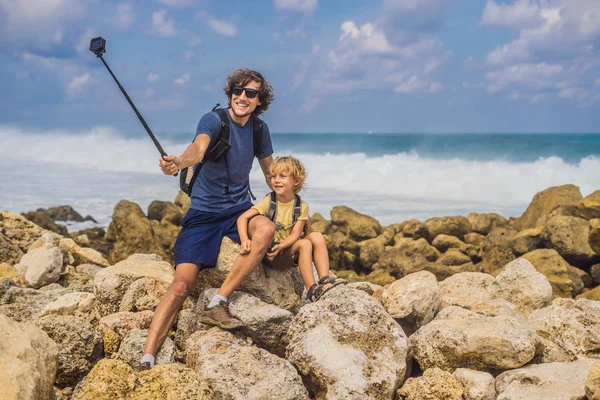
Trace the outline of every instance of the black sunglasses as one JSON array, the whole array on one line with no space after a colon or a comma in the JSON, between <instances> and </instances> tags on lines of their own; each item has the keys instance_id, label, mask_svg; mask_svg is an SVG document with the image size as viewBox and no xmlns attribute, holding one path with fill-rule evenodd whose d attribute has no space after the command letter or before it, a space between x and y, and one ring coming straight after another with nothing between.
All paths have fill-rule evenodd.
<instances>
[{"instance_id":1,"label":"black sunglasses","mask_svg":"<svg viewBox=\"0 0 600 400\"><path fill-rule=\"evenodd\" d=\"M233 95L240 96L245 90L246 94L246 97L250 99L254 98L258 95L258 91L254 89L249 88L245 88L237 86L232 88L231 92Z\"/></svg>"}]
</instances>

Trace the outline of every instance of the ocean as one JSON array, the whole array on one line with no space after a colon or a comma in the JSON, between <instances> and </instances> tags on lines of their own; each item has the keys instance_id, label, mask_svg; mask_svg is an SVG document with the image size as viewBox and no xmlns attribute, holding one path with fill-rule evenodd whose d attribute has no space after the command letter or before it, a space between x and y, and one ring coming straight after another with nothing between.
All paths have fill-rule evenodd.
<instances>
[{"instance_id":1,"label":"ocean","mask_svg":"<svg viewBox=\"0 0 600 400\"><path fill-rule=\"evenodd\" d=\"M413 218L424 220L432 217L494 212L508 217L521 215L536 193L549 187L567 184L577 185L585 196L600 188L600 134L333 134L274 133L272 137L276 155L293 155L303 162L308 171L307 188L300 194L309 204L311 214L318 212L328 219L333 206L343 205L376 218L384 225L401 222ZM153 200L173 200L178 192L178 178L163 176L158 167L158 153L145 132L127 133L103 127L78 132L54 131L30 131L0 125L0 209L18 213L61 205L70 205L83 216L90 215L107 228L115 205L123 198L138 203L145 212ZM157 133L158 139L168 154L180 154L192 140L194 134L172 133ZM251 173L251 187L256 196L263 196L268 190L259 167L256 162ZM90 227L90 222L68 226L72 230Z\"/></svg>"}]
</instances>

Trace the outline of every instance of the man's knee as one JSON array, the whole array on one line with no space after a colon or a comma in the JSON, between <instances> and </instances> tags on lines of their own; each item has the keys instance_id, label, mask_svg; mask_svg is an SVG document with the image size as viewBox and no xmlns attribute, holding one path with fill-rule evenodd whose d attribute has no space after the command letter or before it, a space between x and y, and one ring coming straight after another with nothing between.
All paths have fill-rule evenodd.
<instances>
[{"instance_id":1,"label":"man's knee","mask_svg":"<svg viewBox=\"0 0 600 400\"><path fill-rule=\"evenodd\" d=\"M182 302L188 297L190 293L192 288L190 287L188 283L182 280L174 280L171 284L169 291L172 296L173 296L174 300Z\"/></svg>"}]
</instances>

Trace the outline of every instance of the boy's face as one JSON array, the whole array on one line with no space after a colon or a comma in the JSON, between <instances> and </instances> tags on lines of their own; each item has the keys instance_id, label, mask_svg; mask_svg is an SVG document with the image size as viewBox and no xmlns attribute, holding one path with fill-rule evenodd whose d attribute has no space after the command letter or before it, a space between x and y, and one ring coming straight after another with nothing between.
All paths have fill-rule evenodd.
<instances>
[{"instance_id":1,"label":"boy's face","mask_svg":"<svg viewBox=\"0 0 600 400\"><path fill-rule=\"evenodd\" d=\"M294 194L294 186L298 183L296 178L295 180L291 175L286 172L278 172L271 177L271 182L273 189L277 195L287 195Z\"/></svg>"}]
</instances>

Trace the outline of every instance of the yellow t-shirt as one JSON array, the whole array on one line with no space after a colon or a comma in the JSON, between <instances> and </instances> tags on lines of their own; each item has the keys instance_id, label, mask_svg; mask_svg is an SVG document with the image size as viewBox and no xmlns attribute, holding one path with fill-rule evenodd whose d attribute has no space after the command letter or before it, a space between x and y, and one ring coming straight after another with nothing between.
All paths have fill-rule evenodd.
<instances>
[{"instance_id":1,"label":"yellow t-shirt","mask_svg":"<svg viewBox=\"0 0 600 400\"><path fill-rule=\"evenodd\" d=\"M275 234L274 243L280 243L288 237L291 233L293 228L292 224L293 218L293 211L295 199L287 203L283 203L277 200L277 210L276 223L283 227L283 229L278 229ZM260 215L266 216L268 214L270 202L270 196L268 195L258 203L252 207L258 211ZM298 219L298 221L307 221L309 216L307 203L302 200L301 203L301 214Z\"/></svg>"}]
</instances>

